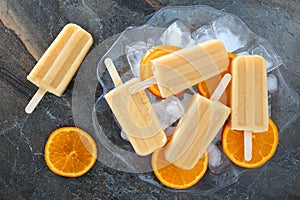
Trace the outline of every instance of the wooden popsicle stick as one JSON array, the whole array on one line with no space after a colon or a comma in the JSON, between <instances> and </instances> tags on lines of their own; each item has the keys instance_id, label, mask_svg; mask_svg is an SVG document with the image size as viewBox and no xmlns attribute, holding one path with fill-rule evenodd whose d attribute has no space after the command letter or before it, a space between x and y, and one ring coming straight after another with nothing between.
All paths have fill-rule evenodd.
<instances>
[{"instance_id":1,"label":"wooden popsicle stick","mask_svg":"<svg viewBox=\"0 0 300 200\"><path fill-rule=\"evenodd\" d=\"M153 76L149 78L140 82L140 83L134 85L130 87L128 91L129 91L130 94L133 94L145 89L155 84L157 84L156 78Z\"/></svg>"},{"instance_id":2,"label":"wooden popsicle stick","mask_svg":"<svg viewBox=\"0 0 300 200\"><path fill-rule=\"evenodd\" d=\"M217 101L219 100L222 95L225 91L227 87L231 80L231 74L227 73L228 74L225 74L220 82L212 95L211 94L210 100Z\"/></svg>"},{"instance_id":3,"label":"wooden popsicle stick","mask_svg":"<svg viewBox=\"0 0 300 200\"><path fill-rule=\"evenodd\" d=\"M225 91L231 80L232 75L228 73L226 74L225 74L215 90L212 95L211 94L210 100L214 101L218 101L221 97L222 95ZM213 135L209 134L207 135L208 137L204 139L207 140L203 143L205 148L207 146L209 146L209 145L216 136L217 135Z\"/></svg>"},{"instance_id":4,"label":"wooden popsicle stick","mask_svg":"<svg viewBox=\"0 0 300 200\"><path fill-rule=\"evenodd\" d=\"M123 83L119 75L113 62L111 58L106 58L104 61L105 64L107 69L108 69L108 71L114 83L115 87L122 85Z\"/></svg>"},{"instance_id":5,"label":"wooden popsicle stick","mask_svg":"<svg viewBox=\"0 0 300 200\"><path fill-rule=\"evenodd\" d=\"M32 113L35 108L38 104L42 98L46 93L47 91L41 88L39 88L35 94L27 105L25 109L25 112L29 114Z\"/></svg>"},{"instance_id":6,"label":"wooden popsicle stick","mask_svg":"<svg viewBox=\"0 0 300 200\"><path fill-rule=\"evenodd\" d=\"M250 161L252 158L252 132L250 131L244 131L244 158L246 161Z\"/></svg>"}]
</instances>

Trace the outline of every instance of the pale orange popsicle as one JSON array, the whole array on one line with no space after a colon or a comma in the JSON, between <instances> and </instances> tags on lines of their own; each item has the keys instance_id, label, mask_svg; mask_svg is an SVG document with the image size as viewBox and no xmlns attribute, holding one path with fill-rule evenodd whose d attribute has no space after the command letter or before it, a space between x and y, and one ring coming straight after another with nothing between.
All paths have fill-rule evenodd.
<instances>
[{"instance_id":1,"label":"pale orange popsicle","mask_svg":"<svg viewBox=\"0 0 300 200\"><path fill-rule=\"evenodd\" d=\"M116 87L104 96L105 98L123 130L127 136L136 153L142 156L148 155L157 149L165 145L167 139L157 116L145 91L140 91L134 94L130 94L128 91L129 87L140 82L136 77L132 79L123 84L115 68L111 59L106 59L105 63Z\"/></svg>"},{"instance_id":2,"label":"pale orange popsicle","mask_svg":"<svg viewBox=\"0 0 300 200\"><path fill-rule=\"evenodd\" d=\"M70 82L90 48L93 42L92 36L86 31L79 26L75 24L67 24L59 34L35 66L27 77L27 79L40 88L25 109L27 113L31 113L40 100L46 92L52 93L60 97Z\"/></svg>"},{"instance_id":3,"label":"pale orange popsicle","mask_svg":"<svg viewBox=\"0 0 300 200\"><path fill-rule=\"evenodd\" d=\"M171 163L180 168L187 170L192 169L204 154L210 144L224 124L230 113L230 108L222 104L217 101L225 90L231 78L230 74L226 74L216 89L211 98L211 100L195 93L183 116L179 122L173 134L171 141L167 145L165 149L165 158Z\"/></svg>"},{"instance_id":4,"label":"pale orange popsicle","mask_svg":"<svg viewBox=\"0 0 300 200\"><path fill-rule=\"evenodd\" d=\"M263 57L256 55L251 56L239 56L233 60L232 65L232 76L231 99L231 107L232 111L231 118L231 129L236 130L243 130L245 133L245 160L251 160L252 154L252 132L262 132L268 130L268 107L267 84L266 66L265 61Z\"/></svg>"},{"instance_id":5,"label":"pale orange popsicle","mask_svg":"<svg viewBox=\"0 0 300 200\"><path fill-rule=\"evenodd\" d=\"M220 40L211 40L206 42L195 45L191 47L185 48L152 60L154 76L130 88L130 92L133 93L140 90L145 88L152 84L158 84L159 89L161 94L163 98L171 95L176 94L200 82L219 74L227 69L229 63L229 59L225 48L223 44Z\"/></svg>"},{"instance_id":6,"label":"pale orange popsicle","mask_svg":"<svg viewBox=\"0 0 300 200\"><path fill-rule=\"evenodd\" d=\"M202 156L203 156L209 145L222 127L228 117L230 113L230 109L224 105L218 102L210 100L195 93L184 115L181 119L173 134L171 141L167 145L165 151L165 158L171 163L183 169L188 170L193 168Z\"/></svg>"}]
</instances>

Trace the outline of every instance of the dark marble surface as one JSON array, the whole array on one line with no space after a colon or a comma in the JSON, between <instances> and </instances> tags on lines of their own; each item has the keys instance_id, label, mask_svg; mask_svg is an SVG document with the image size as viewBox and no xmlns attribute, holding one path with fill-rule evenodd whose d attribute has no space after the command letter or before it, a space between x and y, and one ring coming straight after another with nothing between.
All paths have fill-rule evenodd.
<instances>
[{"instance_id":1,"label":"dark marble surface","mask_svg":"<svg viewBox=\"0 0 300 200\"><path fill-rule=\"evenodd\" d=\"M50 0L16 1L0 0L0 90L1 97L0 132L0 199L147 199L176 199L201 198L197 196L192 196L188 194L176 194L163 191L143 182L133 174L126 173L117 171L104 166L99 162L83 177L71 179L58 176L49 171L44 160L43 151L46 140L52 131L62 126L74 125L71 107L73 80L61 98L48 94L43 99L33 114L27 115L23 110L37 88L25 79L27 75L45 50L66 23L71 22L79 24L93 35L95 41L94 47L105 39L122 31L128 26L144 24L154 12L165 6L203 4L235 14L243 20L252 31L270 41L277 52L282 57L284 64L281 68L285 77L298 93L300 92L300 41L299 37L300 29L300 1L261 0L257 1L243 1L231 0L227 1L157 0L134 1L124 0L68 0L64 1ZM254 170L244 176L234 184L221 190L206 198L213 199L300 199L300 151L299 146L300 132L299 117L281 134L279 149L271 160L271 166L258 171Z\"/></svg>"}]
</instances>

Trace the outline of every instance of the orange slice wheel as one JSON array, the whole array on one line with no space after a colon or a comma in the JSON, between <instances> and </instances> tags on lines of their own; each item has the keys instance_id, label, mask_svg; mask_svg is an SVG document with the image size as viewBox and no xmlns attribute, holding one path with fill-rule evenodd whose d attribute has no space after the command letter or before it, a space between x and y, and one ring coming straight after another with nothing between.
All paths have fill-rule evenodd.
<instances>
[{"instance_id":1,"label":"orange slice wheel","mask_svg":"<svg viewBox=\"0 0 300 200\"><path fill-rule=\"evenodd\" d=\"M268 131L259 133L252 133L252 158L249 162L244 159L244 135L243 131L239 131L231 130L229 124L227 123L223 131L222 139L222 143L223 151L232 162L239 166L247 168L253 168L258 167L262 165L268 161L274 154L277 148L279 138L278 134L278 130L274 122L270 118L268 122L269 126Z\"/></svg>"},{"instance_id":2,"label":"orange slice wheel","mask_svg":"<svg viewBox=\"0 0 300 200\"><path fill-rule=\"evenodd\" d=\"M90 170L94 164L96 160L97 156L97 150L96 145L93 139L89 134L82 130L78 128L74 127L64 127L56 130L50 135L46 143L45 150L45 159L46 163L50 170L56 174L67 177L76 177L81 176Z\"/></svg>"},{"instance_id":3,"label":"orange slice wheel","mask_svg":"<svg viewBox=\"0 0 300 200\"><path fill-rule=\"evenodd\" d=\"M164 185L171 188L178 189L185 189L190 187L194 185L199 182L199 181L204 175L207 169L208 165L208 153L206 152L204 156L199 160L195 167L190 170L184 170L175 166L167 161L164 156L164 148L161 148L153 152L152 159L152 166L154 173L159 181Z\"/></svg>"},{"instance_id":4,"label":"orange slice wheel","mask_svg":"<svg viewBox=\"0 0 300 200\"><path fill-rule=\"evenodd\" d=\"M211 78L201 82L197 85L199 93L203 96L210 98L211 95L214 91L224 75L231 72L231 63L234 58L238 56L237 55L230 53L228 53L229 61L229 65L226 71L223 72L219 75L215 76ZM226 91L222 96L219 101L226 105L229 105L229 89L226 89ZM228 86L227 88L229 88Z\"/></svg>"},{"instance_id":5,"label":"orange slice wheel","mask_svg":"<svg viewBox=\"0 0 300 200\"><path fill-rule=\"evenodd\" d=\"M182 48L178 47L169 45L159 45L148 50L144 55L141 61L140 66L140 76L141 80L144 80L149 78L153 76L152 66L151 61L152 60L159 57L163 56L176 51L180 50ZM158 87L157 85L154 85L147 88L153 95L159 98L162 98Z\"/></svg>"}]
</instances>

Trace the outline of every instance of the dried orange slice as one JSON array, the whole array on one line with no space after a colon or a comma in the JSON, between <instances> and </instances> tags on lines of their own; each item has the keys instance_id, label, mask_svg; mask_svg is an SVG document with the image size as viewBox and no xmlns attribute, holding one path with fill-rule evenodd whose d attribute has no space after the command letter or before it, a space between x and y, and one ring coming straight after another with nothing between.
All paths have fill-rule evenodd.
<instances>
[{"instance_id":1,"label":"dried orange slice","mask_svg":"<svg viewBox=\"0 0 300 200\"><path fill-rule=\"evenodd\" d=\"M224 75L231 72L231 63L234 58L238 56L237 55L230 53L228 53L229 61L229 65L226 71L223 72L219 75L215 76L211 78L201 82L197 85L199 93L203 96L209 98L216 88ZM221 97L219 101L224 104L228 106L229 104L229 98L230 94L229 93L229 89L226 90L226 91Z\"/></svg>"},{"instance_id":2,"label":"dried orange slice","mask_svg":"<svg viewBox=\"0 0 300 200\"><path fill-rule=\"evenodd\" d=\"M279 138L278 134L278 130L274 122L270 118L268 122L269 126L268 131L259 133L252 133L252 158L249 162L244 159L244 135L243 131L239 131L231 130L229 124L227 123L223 131L222 139L222 143L223 151L232 162L239 166L247 168L253 168L258 167L262 165L268 161L274 154L277 148Z\"/></svg>"},{"instance_id":3,"label":"dried orange slice","mask_svg":"<svg viewBox=\"0 0 300 200\"><path fill-rule=\"evenodd\" d=\"M45 159L46 163L50 170L56 174L67 177L76 177L81 176L90 170L94 164L96 160L97 156L97 150L96 145L93 139L89 134L82 130L78 128L74 127L64 127L58 129L51 133L46 143L45 150Z\"/></svg>"},{"instance_id":4,"label":"dried orange slice","mask_svg":"<svg viewBox=\"0 0 300 200\"><path fill-rule=\"evenodd\" d=\"M182 48L178 47L169 45L159 45L148 50L144 55L140 63L140 76L141 80L144 80L149 78L153 76L153 72L152 67L151 60L176 51L180 50ZM154 85L147 88L153 95L159 98L162 98L158 87L157 85Z\"/></svg>"},{"instance_id":5,"label":"dried orange slice","mask_svg":"<svg viewBox=\"0 0 300 200\"><path fill-rule=\"evenodd\" d=\"M154 173L159 181L164 185L171 188L178 189L185 189L190 187L194 185L199 182L199 181L204 175L207 169L208 165L208 153L206 152L204 156L199 160L195 167L190 170L184 170L175 166L167 161L164 156L164 147L163 147L153 152L152 157L152 166ZM168 136L168 140L170 139Z\"/></svg>"}]
</instances>

